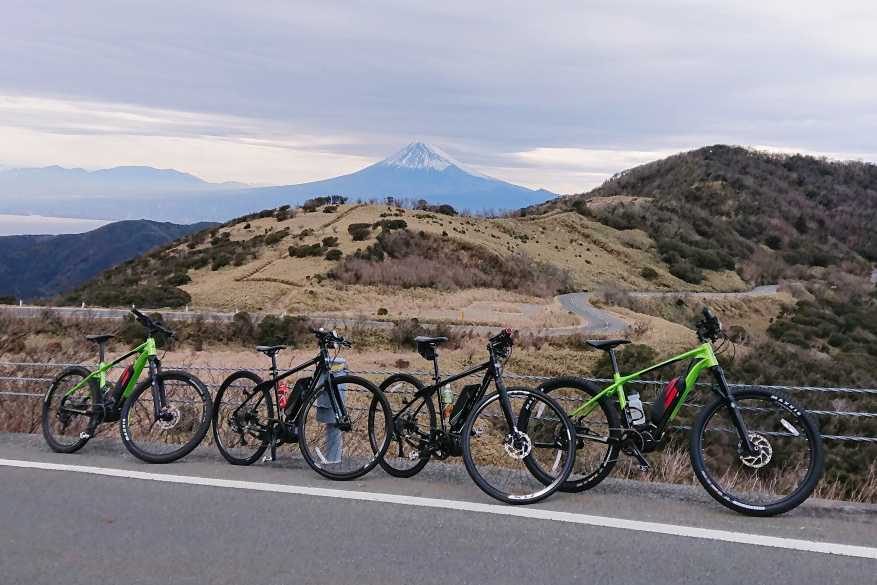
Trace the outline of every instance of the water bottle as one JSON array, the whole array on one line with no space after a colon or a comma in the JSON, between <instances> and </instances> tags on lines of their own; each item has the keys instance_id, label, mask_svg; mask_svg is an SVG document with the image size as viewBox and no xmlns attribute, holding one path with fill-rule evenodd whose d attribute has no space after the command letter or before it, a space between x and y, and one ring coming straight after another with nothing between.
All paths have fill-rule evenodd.
<instances>
[{"instance_id":1,"label":"water bottle","mask_svg":"<svg viewBox=\"0 0 877 585\"><path fill-rule=\"evenodd\" d=\"M442 387L441 394L441 400L443 407L442 415L445 419L449 419L452 411L454 398L452 390L450 384L447 384Z\"/></svg>"},{"instance_id":2,"label":"water bottle","mask_svg":"<svg viewBox=\"0 0 877 585\"><path fill-rule=\"evenodd\" d=\"M279 406L281 410L285 409L287 405L288 395L288 389L287 385L285 381L281 380L278 384L278 388L277 390Z\"/></svg>"},{"instance_id":3,"label":"water bottle","mask_svg":"<svg viewBox=\"0 0 877 585\"><path fill-rule=\"evenodd\" d=\"M644 409L638 393L632 393L627 398L628 406L632 425L638 425L643 424L645 421Z\"/></svg>"}]
</instances>

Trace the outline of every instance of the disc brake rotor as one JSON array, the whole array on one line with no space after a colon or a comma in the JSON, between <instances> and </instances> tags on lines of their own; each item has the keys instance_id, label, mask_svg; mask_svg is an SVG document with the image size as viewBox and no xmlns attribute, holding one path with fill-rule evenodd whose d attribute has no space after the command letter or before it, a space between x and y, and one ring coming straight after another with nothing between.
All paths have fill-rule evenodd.
<instances>
[{"instance_id":1,"label":"disc brake rotor","mask_svg":"<svg viewBox=\"0 0 877 585\"><path fill-rule=\"evenodd\" d=\"M756 433L751 433L749 436L750 442L757 448L757 452L750 456L742 455L743 448L741 442L738 446L738 452L741 453L740 458L743 463L747 466L758 469L769 463L772 457L772 447L767 437Z\"/></svg>"},{"instance_id":2,"label":"disc brake rotor","mask_svg":"<svg viewBox=\"0 0 877 585\"><path fill-rule=\"evenodd\" d=\"M172 429L179 423L181 415L179 409L175 407L166 407L162 412L157 424L161 429L168 430ZM170 420L164 420L169 414L170 416Z\"/></svg>"},{"instance_id":3,"label":"disc brake rotor","mask_svg":"<svg viewBox=\"0 0 877 585\"><path fill-rule=\"evenodd\" d=\"M532 449L532 444L530 439L526 434L519 431L517 438L514 438L510 435L504 443L504 447L508 455L514 459L523 459L529 455Z\"/></svg>"}]
</instances>

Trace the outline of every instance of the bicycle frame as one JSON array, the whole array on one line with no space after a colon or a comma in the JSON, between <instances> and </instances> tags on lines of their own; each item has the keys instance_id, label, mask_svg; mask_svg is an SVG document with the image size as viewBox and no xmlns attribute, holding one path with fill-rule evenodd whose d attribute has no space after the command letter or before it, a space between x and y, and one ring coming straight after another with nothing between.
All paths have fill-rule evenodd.
<instances>
[{"instance_id":1,"label":"bicycle frame","mask_svg":"<svg viewBox=\"0 0 877 585\"><path fill-rule=\"evenodd\" d=\"M106 372L114 366L136 354L140 354L133 366L132 375L121 397L125 400L133 391L147 363L150 365L150 375L154 375L153 366L154 359L157 355L155 340L150 336L144 343L113 361L109 363L104 363L103 351L101 351L99 367L96 371L91 373L65 394L70 396L94 378L98 379L99 389L103 390L107 384ZM120 409L124 401L120 399L115 408ZM100 396L101 404L104 401Z\"/></svg>"},{"instance_id":2,"label":"bicycle frame","mask_svg":"<svg viewBox=\"0 0 877 585\"><path fill-rule=\"evenodd\" d=\"M510 429L517 431L516 421L511 417L512 409L501 374L501 368L495 353L491 349L491 359L475 367L442 380L438 367L438 361L434 360L435 373L434 375L435 383L422 389L414 394L409 402L415 403L419 398L430 399L432 395L438 393L439 411L439 417L442 431L454 435L459 435L472 408L484 397L491 382L495 383L499 392L504 414ZM442 402L440 392L441 387L483 371L486 371L478 391L474 397L469 399L471 406L461 411L457 416L457 423L452 425L450 420L446 421L442 413L445 406ZM394 423L402 413L408 412L407 406L399 411L394 417Z\"/></svg>"},{"instance_id":3,"label":"bicycle frame","mask_svg":"<svg viewBox=\"0 0 877 585\"><path fill-rule=\"evenodd\" d=\"M613 368L613 383L569 414L570 418L581 415L585 417L598 407L598 399L614 394L624 414L622 422L627 429L633 428L626 407L627 401L623 386L627 382L640 378L644 374L673 363L689 359L694 360L685 377L685 390L672 411L668 411L657 424L655 440L659 441L668 423L674 419L704 368L709 368L713 373L718 387L714 389L719 396L726 400L731 409L733 421L743 444L743 451L750 454L756 451L750 440L743 421L712 347L707 341L702 341L701 345L694 349L625 377L619 374L614 354L610 352Z\"/></svg>"}]
</instances>

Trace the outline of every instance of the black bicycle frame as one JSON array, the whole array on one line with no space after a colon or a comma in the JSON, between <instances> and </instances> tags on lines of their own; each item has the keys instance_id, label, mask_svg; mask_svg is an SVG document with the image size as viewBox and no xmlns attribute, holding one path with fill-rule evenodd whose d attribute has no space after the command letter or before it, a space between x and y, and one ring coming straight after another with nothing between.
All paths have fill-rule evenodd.
<instances>
[{"instance_id":1,"label":"black bicycle frame","mask_svg":"<svg viewBox=\"0 0 877 585\"><path fill-rule=\"evenodd\" d=\"M276 363L276 354L272 354L271 379L264 381L253 388L253 396L257 395L270 388L274 388L274 398L278 414L277 422L288 418L279 403L278 384L282 380L312 366L316 367L307 390L302 393L299 410L309 395L315 392L321 377L325 373L329 389L329 398L337 421L342 423L349 420L347 416L346 408L335 383L328 364L330 360L326 348L321 348L320 355L279 375ZM291 417L296 420L301 410L291 413Z\"/></svg>"},{"instance_id":2,"label":"black bicycle frame","mask_svg":"<svg viewBox=\"0 0 877 585\"><path fill-rule=\"evenodd\" d=\"M435 384L430 385L415 393L409 402L410 405L420 398L429 400L433 394L438 393L443 385L452 383L486 370L476 397L470 399L470 406L459 413L457 423L448 428L450 421L446 421L440 410L441 430L450 434L458 436L472 409L484 396L490 383L494 381L500 396L501 406L509 428L516 432L517 428L516 423L512 416L512 407L501 374L501 368L492 346L489 351L491 359L475 367L442 380L439 370L437 357L434 361L434 374ZM399 411L394 417L394 423L402 413L408 412L408 405ZM438 405L443 406L440 400Z\"/></svg>"}]
</instances>

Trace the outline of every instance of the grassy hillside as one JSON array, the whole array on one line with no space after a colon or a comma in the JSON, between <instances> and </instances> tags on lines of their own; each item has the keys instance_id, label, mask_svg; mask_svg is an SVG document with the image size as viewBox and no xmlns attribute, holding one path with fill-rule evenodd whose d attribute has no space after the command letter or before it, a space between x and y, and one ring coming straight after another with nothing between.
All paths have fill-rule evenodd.
<instances>
[{"instance_id":1,"label":"grassy hillside","mask_svg":"<svg viewBox=\"0 0 877 585\"><path fill-rule=\"evenodd\" d=\"M509 316L522 326L559 326L579 323L552 300L556 294L572 290L595 290L609 282L640 290L691 290L696 287L672 275L654 252L655 243L640 230L618 230L571 211L528 217L483 218L376 205L320 205L294 209L266 210L187 237L107 271L59 299L68 304L124 305L137 298L155 307L188 305L207 309L361 314L372 317L460 320L462 311L469 313L468 322L505 322ZM712 290L741 290L748 287L733 270L710 271L700 287Z\"/></svg>"},{"instance_id":2,"label":"grassy hillside","mask_svg":"<svg viewBox=\"0 0 877 585\"><path fill-rule=\"evenodd\" d=\"M859 162L838 162L806 156L778 155L719 145L687 152L626 171L586 194L558 199L529 209L527 213L548 214L570 209L617 229L642 228L657 244L657 254L669 267L672 273L694 284L704 278L703 269L734 265L750 283L775 283L780 278L823 279L832 269L867 277L877 256L877 165Z\"/></svg>"},{"instance_id":3,"label":"grassy hillside","mask_svg":"<svg viewBox=\"0 0 877 585\"><path fill-rule=\"evenodd\" d=\"M135 257L157 246L177 239L189 233L203 229L210 224L181 225L143 220L115 222L86 233L78 234L0 237L0 296L10 295L21 298L27 298L53 295L78 285L103 271L124 261Z\"/></svg>"}]
</instances>

